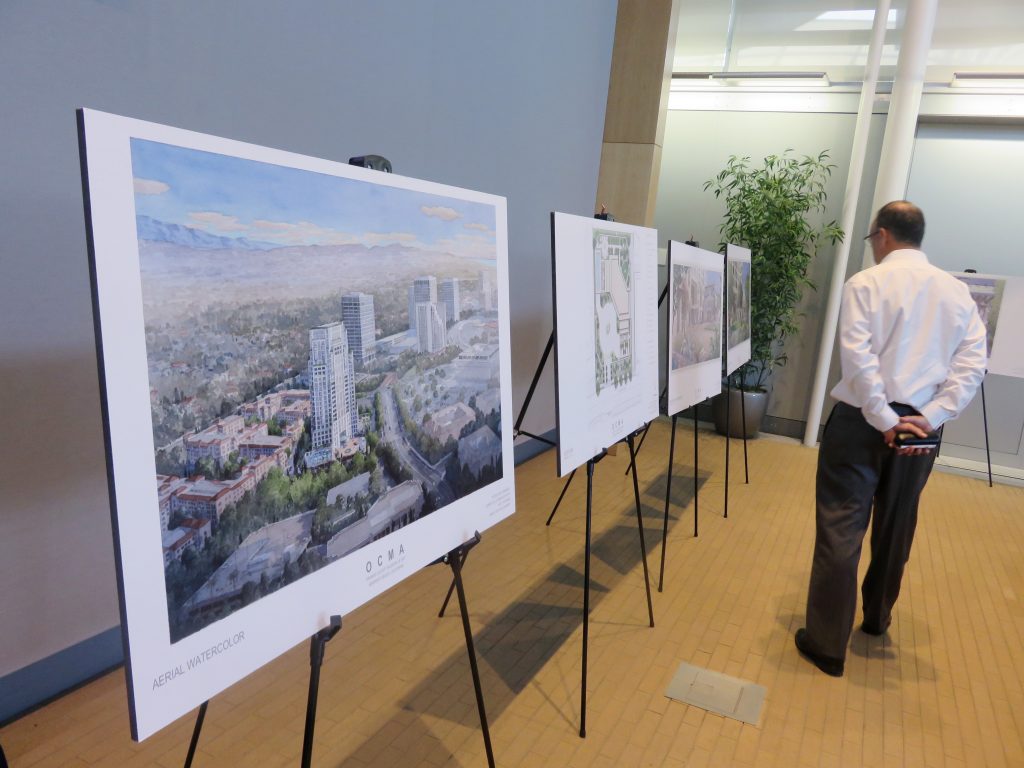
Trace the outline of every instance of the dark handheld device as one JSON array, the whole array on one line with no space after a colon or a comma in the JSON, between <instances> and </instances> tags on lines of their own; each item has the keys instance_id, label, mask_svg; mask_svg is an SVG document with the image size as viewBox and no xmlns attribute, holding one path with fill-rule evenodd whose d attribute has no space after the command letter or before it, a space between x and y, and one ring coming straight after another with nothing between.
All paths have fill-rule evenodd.
<instances>
[{"instance_id":1,"label":"dark handheld device","mask_svg":"<svg viewBox=\"0 0 1024 768\"><path fill-rule=\"evenodd\" d=\"M906 432L896 434L894 441L896 447L916 448L921 447L938 447L940 438L937 433L930 433L925 437L921 437L915 434Z\"/></svg>"}]
</instances>

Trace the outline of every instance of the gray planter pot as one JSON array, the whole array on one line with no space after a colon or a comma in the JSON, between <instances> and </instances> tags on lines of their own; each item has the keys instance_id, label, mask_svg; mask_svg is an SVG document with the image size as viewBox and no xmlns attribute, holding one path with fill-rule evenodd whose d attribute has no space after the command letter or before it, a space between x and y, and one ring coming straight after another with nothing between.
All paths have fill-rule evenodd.
<instances>
[{"instance_id":1,"label":"gray planter pot","mask_svg":"<svg viewBox=\"0 0 1024 768\"><path fill-rule=\"evenodd\" d=\"M766 412L769 396L769 392L743 391L733 388L729 392L730 399L729 408L729 423L728 436L741 439L745 434L747 438L756 437L760 430ZM724 389L722 393L712 398L712 410L716 431L722 435L726 435L726 394ZM746 419L745 432L743 417L745 412Z\"/></svg>"}]
</instances>

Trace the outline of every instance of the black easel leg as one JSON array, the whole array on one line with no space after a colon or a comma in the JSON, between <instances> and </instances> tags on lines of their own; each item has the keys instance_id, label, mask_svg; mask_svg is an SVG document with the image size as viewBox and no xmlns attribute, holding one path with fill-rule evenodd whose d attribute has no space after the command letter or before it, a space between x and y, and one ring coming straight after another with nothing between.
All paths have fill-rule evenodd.
<instances>
[{"instance_id":1,"label":"black easel leg","mask_svg":"<svg viewBox=\"0 0 1024 768\"><path fill-rule=\"evenodd\" d=\"M635 460L634 437L631 433L626 440L630 451L631 463L633 467L633 484L641 550L649 617L650 627L654 627L654 621L652 600L648 568L643 521L642 517L640 495Z\"/></svg>"},{"instance_id":2,"label":"black easel leg","mask_svg":"<svg viewBox=\"0 0 1024 768\"><path fill-rule=\"evenodd\" d=\"M458 597L475 691L486 753L489 768L494 768L495 765L483 695L469 618L465 594L461 573L461 568L465 561L468 551L464 550L460 552L456 552L454 556L449 558Z\"/></svg>"},{"instance_id":3,"label":"black easel leg","mask_svg":"<svg viewBox=\"0 0 1024 768\"><path fill-rule=\"evenodd\" d=\"M744 460L745 480L745 484L749 484L749 469L747 447L746 416L745 415L745 398L741 389L741 407L742 429Z\"/></svg>"},{"instance_id":4,"label":"black easel leg","mask_svg":"<svg viewBox=\"0 0 1024 768\"><path fill-rule=\"evenodd\" d=\"M671 488L673 474L674 458L674 448L676 432L677 414L673 414L672 418L670 444L670 450L666 480L667 485L666 490L664 514L662 547L660 567L658 592L662 592L665 567Z\"/></svg>"},{"instance_id":5,"label":"black easel leg","mask_svg":"<svg viewBox=\"0 0 1024 768\"><path fill-rule=\"evenodd\" d=\"M645 440L651 425L651 421L645 424L643 432L637 445L636 452L638 453L642 446Z\"/></svg>"},{"instance_id":6,"label":"black easel leg","mask_svg":"<svg viewBox=\"0 0 1024 768\"><path fill-rule=\"evenodd\" d=\"M191 768L194 757L203 725L208 704L207 700L200 705L199 709L186 759L184 764L184 768ZM6 763L0 761L0 765L6 767Z\"/></svg>"},{"instance_id":7,"label":"black easel leg","mask_svg":"<svg viewBox=\"0 0 1024 768\"><path fill-rule=\"evenodd\" d=\"M452 582L451 582L441 608L438 615L438 618L443 618L445 611L456 588L455 578L453 576ZM464 565L468 552L464 552L462 562L460 565Z\"/></svg>"},{"instance_id":8,"label":"black easel leg","mask_svg":"<svg viewBox=\"0 0 1024 768\"><path fill-rule=\"evenodd\" d=\"M592 492L594 468L595 463L592 458L587 464L587 501L586 505L585 538L584 590L583 609L583 636L581 665L582 669L580 738L586 738L586 703L587 681L587 660L589 633L589 601L591 548Z\"/></svg>"},{"instance_id":9,"label":"black easel leg","mask_svg":"<svg viewBox=\"0 0 1024 768\"><path fill-rule=\"evenodd\" d=\"M342 624L341 616L336 615L331 617L330 625L319 631L311 638L310 653L310 676L301 764L302 768L310 768L312 753L320 674L326 643L340 631Z\"/></svg>"},{"instance_id":10,"label":"black easel leg","mask_svg":"<svg viewBox=\"0 0 1024 768\"><path fill-rule=\"evenodd\" d=\"M698 425L697 406L693 405L694 421L693 427L694 433L694 537L698 536L699 491L698 478Z\"/></svg>"},{"instance_id":11,"label":"black easel leg","mask_svg":"<svg viewBox=\"0 0 1024 768\"><path fill-rule=\"evenodd\" d=\"M981 398L983 411L983 421L985 437L987 466L989 486L992 487L993 483L989 439L987 423L987 412L984 385L983 380L980 385Z\"/></svg>"},{"instance_id":12,"label":"black easel leg","mask_svg":"<svg viewBox=\"0 0 1024 768\"><path fill-rule=\"evenodd\" d=\"M727 385L726 392L727 396L726 403L726 431L725 456L724 506L723 518L728 518L729 498L730 462L730 445L731 423L731 385L728 375L726 378Z\"/></svg>"},{"instance_id":13,"label":"black easel leg","mask_svg":"<svg viewBox=\"0 0 1024 768\"><path fill-rule=\"evenodd\" d=\"M636 454L638 454L641 449L650 427L651 421L645 424L639 441L636 447ZM633 462L624 470L624 475L628 474L633 466Z\"/></svg>"},{"instance_id":14,"label":"black easel leg","mask_svg":"<svg viewBox=\"0 0 1024 768\"><path fill-rule=\"evenodd\" d=\"M546 362L552 350L554 342L554 330L550 335L529 387L518 417L516 418L513 431L514 434L519 432L523 422Z\"/></svg>"},{"instance_id":15,"label":"black easel leg","mask_svg":"<svg viewBox=\"0 0 1024 768\"><path fill-rule=\"evenodd\" d=\"M571 483L577 470L575 468L571 473L564 485L562 490L547 520L546 525L549 526Z\"/></svg>"}]
</instances>

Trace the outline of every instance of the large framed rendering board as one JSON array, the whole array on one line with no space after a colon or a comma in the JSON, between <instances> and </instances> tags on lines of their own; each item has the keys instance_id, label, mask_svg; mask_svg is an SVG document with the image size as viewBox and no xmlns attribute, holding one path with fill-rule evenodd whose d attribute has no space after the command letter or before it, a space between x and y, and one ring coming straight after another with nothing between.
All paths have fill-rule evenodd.
<instances>
[{"instance_id":1,"label":"large framed rendering board","mask_svg":"<svg viewBox=\"0 0 1024 768\"><path fill-rule=\"evenodd\" d=\"M514 511L505 199L87 110L78 114L115 548L133 739L146 737L327 625L333 614L345 614Z\"/></svg>"},{"instance_id":2,"label":"large framed rendering board","mask_svg":"<svg viewBox=\"0 0 1024 768\"><path fill-rule=\"evenodd\" d=\"M724 261L722 255L670 240L669 247L669 279L668 298L669 304L667 344L668 378L668 414L673 415L721 392L722 354L722 314Z\"/></svg>"},{"instance_id":3,"label":"large framed rendering board","mask_svg":"<svg viewBox=\"0 0 1024 768\"><path fill-rule=\"evenodd\" d=\"M726 249L725 300L725 318L728 325L726 347L726 374L731 374L751 359L751 250L728 243Z\"/></svg>"},{"instance_id":4,"label":"large framed rendering board","mask_svg":"<svg viewBox=\"0 0 1024 768\"><path fill-rule=\"evenodd\" d=\"M554 287L556 406L558 434L558 473L562 477L658 415L657 232L652 229L561 213L552 213L552 248Z\"/></svg>"},{"instance_id":5,"label":"large framed rendering board","mask_svg":"<svg viewBox=\"0 0 1024 768\"><path fill-rule=\"evenodd\" d=\"M953 272L953 276L967 285L976 304L987 331L988 372L992 374L1024 378L1024 346L1020 342L1020 335L1024 327L1024 278L975 273Z\"/></svg>"}]
</instances>

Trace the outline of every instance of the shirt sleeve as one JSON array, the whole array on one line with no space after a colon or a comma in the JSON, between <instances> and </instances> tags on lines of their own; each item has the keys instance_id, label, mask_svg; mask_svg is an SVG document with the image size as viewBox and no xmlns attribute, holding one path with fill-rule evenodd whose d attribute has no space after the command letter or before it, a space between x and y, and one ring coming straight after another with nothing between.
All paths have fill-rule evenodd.
<instances>
[{"instance_id":1,"label":"shirt sleeve","mask_svg":"<svg viewBox=\"0 0 1024 768\"><path fill-rule=\"evenodd\" d=\"M847 283L844 288L840 314L840 357L843 377L847 380L858 402L862 403L861 410L867 422L882 433L899 423L898 415L889 405L880 371L879 355L872 348L869 296L869 287Z\"/></svg>"},{"instance_id":2,"label":"shirt sleeve","mask_svg":"<svg viewBox=\"0 0 1024 768\"><path fill-rule=\"evenodd\" d=\"M958 416L973 398L985 374L987 363L987 352L986 331L976 307L972 304L965 334L951 359L947 376L931 400L919 410L936 430L945 422Z\"/></svg>"}]
</instances>

